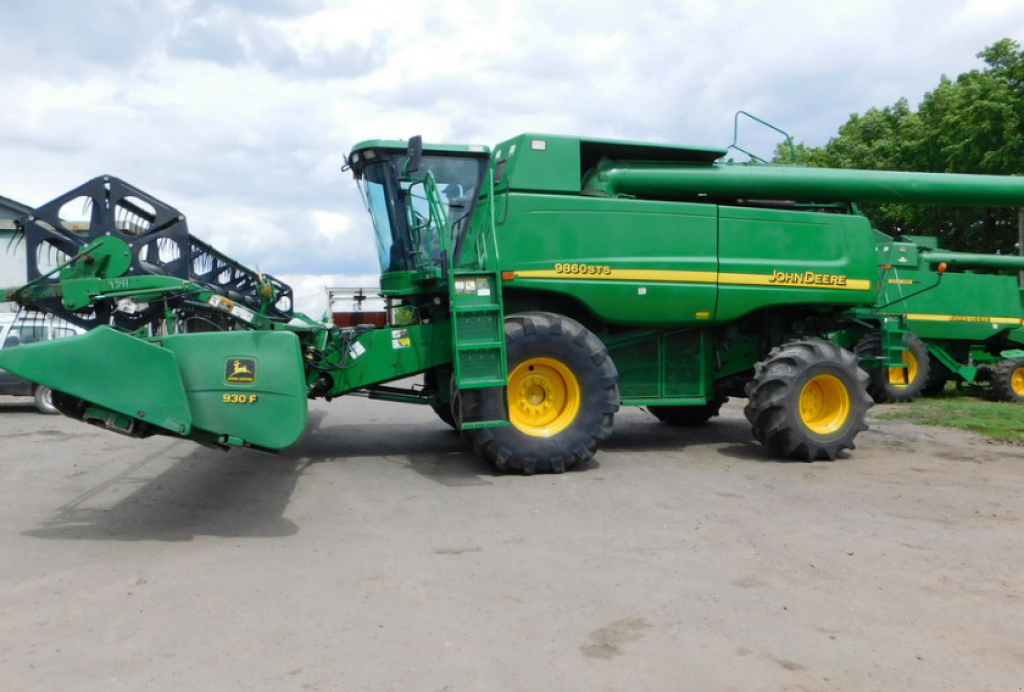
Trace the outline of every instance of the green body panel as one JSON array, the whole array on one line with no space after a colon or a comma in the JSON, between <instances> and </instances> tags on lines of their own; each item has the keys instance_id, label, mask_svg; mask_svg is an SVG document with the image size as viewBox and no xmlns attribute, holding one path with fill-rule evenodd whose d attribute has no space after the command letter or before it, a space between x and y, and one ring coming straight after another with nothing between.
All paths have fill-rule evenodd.
<instances>
[{"instance_id":1,"label":"green body panel","mask_svg":"<svg viewBox=\"0 0 1024 692\"><path fill-rule=\"evenodd\" d=\"M603 322L619 325L652 326L675 326L710 322L717 306L717 207L705 205L512 193L505 213L498 212L497 237L502 270L515 272L514 280L505 284L505 291L532 290L576 300Z\"/></svg>"},{"instance_id":2,"label":"green body panel","mask_svg":"<svg viewBox=\"0 0 1024 692\"><path fill-rule=\"evenodd\" d=\"M508 190L577 194L581 192L584 174L593 169L603 158L650 161L709 164L728 153L725 149L550 135L527 133L503 142L494 148L495 187L498 193Z\"/></svg>"},{"instance_id":3,"label":"green body panel","mask_svg":"<svg viewBox=\"0 0 1024 692\"><path fill-rule=\"evenodd\" d=\"M924 339L949 339L982 342L1002 333L1020 331L1024 309L1016 277L968 273L958 274L948 273L940 275L929 271L892 269L884 280L879 302L885 314L906 314L908 329Z\"/></svg>"},{"instance_id":4,"label":"green body panel","mask_svg":"<svg viewBox=\"0 0 1024 692\"><path fill-rule=\"evenodd\" d=\"M494 154L496 174L495 183L499 192L509 189L541 191L546 194L561 193L579 194L580 188L580 147L578 139L567 137L551 137L522 135L496 146Z\"/></svg>"},{"instance_id":5,"label":"green body panel","mask_svg":"<svg viewBox=\"0 0 1024 692\"><path fill-rule=\"evenodd\" d=\"M151 343L106 327L99 327L79 336L21 346L0 351L0 367L20 376L33 381L177 434L187 435L192 428L193 419L178 360L174 353Z\"/></svg>"},{"instance_id":6,"label":"green body panel","mask_svg":"<svg viewBox=\"0 0 1024 692\"><path fill-rule=\"evenodd\" d=\"M726 322L740 318L756 310L779 305L854 306L874 305L876 296L877 269L874 256L874 237L869 224L863 217L835 214L732 207L723 207L720 211L720 293L716 322Z\"/></svg>"},{"instance_id":7,"label":"green body panel","mask_svg":"<svg viewBox=\"0 0 1024 692\"><path fill-rule=\"evenodd\" d=\"M396 271L394 272L386 272L381 275L381 290L384 295L394 296L415 295L423 294L427 289L424 285L422 278L417 272L411 271Z\"/></svg>"},{"instance_id":8,"label":"green body panel","mask_svg":"<svg viewBox=\"0 0 1024 692\"><path fill-rule=\"evenodd\" d=\"M526 289L551 292L577 301L601 320L615 325L674 326L729 322L766 307L782 305L874 305L877 273L872 232L865 218L832 214L722 207L702 204L509 193L506 213L499 214L498 237L502 269L516 273L507 290Z\"/></svg>"},{"instance_id":9,"label":"green body panel","mask_svg":"<svg viewBox=\"0 0 1024 692\"><path fill-rule=\"evenodd\" d=\"M222 436L234 438L250 445L272 449L280 449L294 444L304 432L307 422L307 401L304 372L297 335L288 332L241 330L166 336L156 341L164 351L173 354L178 364L195 427ZM133 366L144 373L148 368L147 361L139 361ZM232 376L236 369L251 371Z\"/></svg>"},{"instance_id":10,"label":"green body panel","mask_svg":"<svg viewBox=\"0 0 1024 692\"><path fill-rule=\"evenodd\" d=\"M440 320L429 324L417 324L404 327L391 327L364 332L350 348L346 368L331 372L333 384L327 396L338 396L362 388L414 375L435 367L452 363L451 324L446 320Z\"/></svg>"}]
</instances>

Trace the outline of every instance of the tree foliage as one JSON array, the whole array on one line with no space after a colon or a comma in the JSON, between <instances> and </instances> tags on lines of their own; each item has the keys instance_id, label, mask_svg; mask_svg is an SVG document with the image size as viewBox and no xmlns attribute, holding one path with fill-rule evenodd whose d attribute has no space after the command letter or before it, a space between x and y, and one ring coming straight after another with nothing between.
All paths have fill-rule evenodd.
<instances>
[{"instance_id":1,"label":"tree foliage","mask_svg":"<svg viewBox=\"0 0 1024 692\"><path fill-rule=\"evenodd\" d=\"M915 111L904 98L889 107L873 108L861 115L854 113L823 148L796 144L797 161L808 166L886 170L1007 175L1024 175L1024 51L1016 41L1004 38L977 54L986 67L968 72L952 80L943 76L935 89L927 93ZM1015 209L927 207L887 204L866 206L864 210L877 228L892 235L915 234L939 236L942 247L964 251L1016 253L1017 213ZM793 158L788 144L778 145L774 161L789 162Z\"/></svg>"}]
</instances>

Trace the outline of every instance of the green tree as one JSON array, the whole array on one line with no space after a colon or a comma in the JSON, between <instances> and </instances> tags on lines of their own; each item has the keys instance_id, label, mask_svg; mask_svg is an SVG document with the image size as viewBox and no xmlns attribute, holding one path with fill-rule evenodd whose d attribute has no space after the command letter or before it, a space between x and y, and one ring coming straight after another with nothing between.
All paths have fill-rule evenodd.
<instances>
[{"instance_id":1,"label":"green tree","mask_svg":"<svg viewBox=\"0 0 1024 692\"><path fill-rule=\"evenodd\" d=\"M1024 175L1024 51L1016 41L1004 38L978 53L986 67L968 72L952 80L943 76L935 89L927 93L915 112L903 98L891 106L870 109L862 115L854 114L823 148L796 144L798 161L806 165L845 168L1007 175ZM877 228L892 235L903 234L938 235L944 248L966 251L1016 253L1017 216L1016 209L940 208L888 204L866 206L864 210ZM792 161L788 145L782 144L776 150L775 161Z\"/></svg>"}]
</instances>

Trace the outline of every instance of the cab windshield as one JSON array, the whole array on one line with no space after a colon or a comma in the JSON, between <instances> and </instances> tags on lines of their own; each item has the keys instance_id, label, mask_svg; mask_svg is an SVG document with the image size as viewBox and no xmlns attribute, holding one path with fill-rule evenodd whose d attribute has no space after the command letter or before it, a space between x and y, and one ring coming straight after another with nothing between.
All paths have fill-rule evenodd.
<instances>
[{"instance_id":1,"label":"cab windshield","mask_svg":"<svg viewBox=\"0 0 1024 692\"><path fill-rule=\"evenodd\" d=\"M404 176L400 174L409 156L402 152L368 164L362 170L361 190L374 226L379 261L383 272L413 270L421 262L440 264L442 257L441 233L448 231L438 227L439 222L458 234L470 220L486 165L486 158L454 155L423 154L419 169ZM445 219L432 218L423 180L428 172L432 173L437 186Z\"/></svg>"}]
</instances>

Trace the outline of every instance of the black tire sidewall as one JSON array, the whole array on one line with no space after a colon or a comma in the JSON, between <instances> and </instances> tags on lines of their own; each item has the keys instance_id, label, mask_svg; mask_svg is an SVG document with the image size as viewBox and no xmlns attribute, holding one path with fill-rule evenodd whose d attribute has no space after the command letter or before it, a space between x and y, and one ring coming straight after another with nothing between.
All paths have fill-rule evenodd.
<instances>
[{"instance_id":1,"label":"black tire sidewall","mask_svg":"<svg viewBox=\"0 0 1024 692\"><path fill-rule=\"evenodd\" d=\"M575 419L563 430L551 436L534 436L521 431L514 424L494 431L499 440L506 436L518 436L522 438L519 445L534 446L541 455L547 449L549 453L570 454L579 444L588 444L592 437L592 431L602 423L603 415L598 404L604 397L600 369L594 364L582 338L572 338L569 334L557 335L546 329L538 329L534 335L527 334L525 330L507 342L507 360L510 374L521 364L532 359L547 358L560 362L574 375L579 387L579 406Z\"/></svg>"},{"instance_id":2,"label":"black tire sidewall","mask_svg":"<svg viewBox=\"0 0 1024 692\"><path fill-rule=\"evenodd\" d=\"M1014 372L1024 367L1024 358L1012 358L1000 362L993 370L993 381L990 385L996 401L1013 402L1024 402L1024 396L1020 395L1012 386L1012 379Z\"/></svg>"},{"instance_id":3,"label":"black tire sidewall","mask_svg":"<svg viewBox=\"0 0 1024 692\"><path fill-rule=\"evenodd\" d=\"M505 319L506 354L510 374L521 364L534 358L547 358L558 361L573 374L579 388L579 406L575 418L564 428L549 436L534 436L521 431L513 424L495 427L462 429L463 421L506 419L508 412L508 386L461 390L458 394L460 406L458 423L465 437L482 457L491 461L502 471L519 470L526 474L544 471L562 472L592 458L600 441L611 435L614 414L619 406L617 371L603 343L583 326L570 318L552 313L533 312L510 315Z\"/></svg>"}]
</instances>

